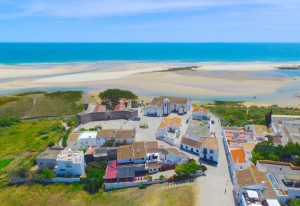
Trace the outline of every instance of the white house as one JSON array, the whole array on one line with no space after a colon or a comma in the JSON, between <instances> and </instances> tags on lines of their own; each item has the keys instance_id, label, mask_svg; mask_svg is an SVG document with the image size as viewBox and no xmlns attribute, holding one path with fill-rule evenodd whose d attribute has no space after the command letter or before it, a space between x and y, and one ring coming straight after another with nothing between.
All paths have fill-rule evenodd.
<instances>
[{"instance_id":1,"label":"white house","mask_svg":"<svg viewBox=\"0 0 300 206\"><path fill-rule=\"evenodd\" d=\"M186 113L190 110L192 106L192 102L191 98L173 97L159 96L161 97L154 97L151 102L150 105L144 108L144 115L149 116L159 116L168 115L172 112L177 113L181 115Z\"/></svg>"},{"instance_id":2,"label":"white house","mask_svg":"<svg viewBox=\"0 0 300 206\"><path fill-rule=\"evenodd\" d=\"M205 137L207 138L203 138L200 148L200 152L199 155L200 159L204 161L208 161L216 163L218 163L219 152L219 148L218 141L216 137Z\"/></svg>"},{"instance_id":3,"label":"white house","mask_svg":"<svg viewBox=\"0 0 300 206\"><path fill-rule=\"evenodd\" d=\"M196 120L200 120L204 119L204 120L209 118L208 111L207 109L198 107L194 107L193 110L192 115L192 119Z\"/></svg>"},{"instance_id":4,"label":"white house","mask_svg":"<svg viewBox=\"0 0 300 206\"><path fill-rule=\"evenodd\" d=\"M120 164L126 164L131 163L138 164L145 163L147 158L146 150L144 146L141 146L140 144L137 144L133 145L124 145L117 148L117 163Z\"/></svg>"},{"instance_id":5,"label":"white house","mask_svg":"<svg viewBox=\"0 0 300 206\"><path fill-rule=\"evenodd\" d=\"M56 164L55 169L57 175L66 175L79 176L85 173L85 166L84 155L83 151L77 151L73 150L70 148L66 148L58 154L56 162L57 162L57 166Z\"/></svg>"},{"instance_id":6,"label":"white house","mask_svg":"<svg viewBox=\"0 0 300 206\"><path fill-rule=\"evenodd\" d=\"M77 143L78 147L81 148L87 148L93 146L99 146L100 144L100 143L99 139L95 138L97 137L97 131L85 131L83 132L82 132L78 138Z\"/></svg>"},{"instance_id":7,"label":"white house","mask_svg":"<svg viewBox=\"0 0 300 206\"><path fill-rule=\"evenodd\" d=\"M276 197L276 192L272 187L270 182L266 174L257 170L254 165L245 169L237 171L236 174L237 178L237 182L234 186L235 198L238 205L243 206L261 205L270 206L280 206L280 205Z\"/></svg>"},{"instance_id":8,"label":"white house","mask_svg":"<svg viewBox=\"0 0 300 206\"><path fill-rule=\"evenodd\" d=\"M99 144L99 146L101 146L108 141L112 141L119 142L124 143L122 142L131 143L133 142L135 138L136 130L134 129L101 129L97 134L97 141Z\"/></svg>"},{"instance_id":9,"label":"white house","mask_svg":"<svg viewBox=\"0 0 300 206\"><path fill-rule=\"evenodd\" d=\"M174 165L186 163L189 161L189 157L185 154L179 151L178 149L174 148L167 148L165 149L161 149L160 152L160 160L159 162L163 164L172 164Z\"/></svg>"},{"instance_id":10,"label":"white house","mask_svg":"<svg viewBox=\"0 0 300 206\"><path fill-rule=\"evenodd\" d=\"M197 140L192 139L187 137L183 137L180 145L180 149L190 152L195 154L200 155L200 153L202 142Z\"/></svg>"},{"instance_id":11,"label":"white house","mask_svg":"<svg viewBox=\"0 0 300 206\"><path fill-rule=\"evenodd\" d=\"M163 118L163 119L157 130L156 134L156 138L161 139L165 141L170 144L174 145L175 140L179 137L181 128L181 119L177 117L170 118L166 117L167 118Z\"/></svg>"},{"instance_id":12,"label":"white house","mask_svg":"<svg viewBox=\"0 0 300 206\"><path fill-rule=\"evenodd\" d=\"M235 171L236 170L240 170L245 169L251 164L251 161L248 159L247 158L246 151L245 153L244 148L240 147L230 147L229 149L231 156L230 160L229 161L229 167L233 167Z\"/></svg>"}]
</instances>

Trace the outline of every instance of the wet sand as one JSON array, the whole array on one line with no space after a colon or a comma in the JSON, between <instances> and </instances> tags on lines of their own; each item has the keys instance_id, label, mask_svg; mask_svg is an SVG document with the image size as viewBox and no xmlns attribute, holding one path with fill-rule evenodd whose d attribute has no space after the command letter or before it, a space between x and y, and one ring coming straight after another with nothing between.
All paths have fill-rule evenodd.
<instances>
[{"instance_id":1,"label":"wet sand","mask_svg":"<svg viewBox=\"0 0 300 206\"><path fill-rule=\"evenodd\" d=\"M147 97L155 95L163 95L191 96L195 99L206 99L221 98L247 101L262 104L277 104L289 106L299 106L300 99L295 97L300 94L297 89L300 81L300 76L272 75L277 71L274 67L282 64L266 63L199 63L195 64L175 63L144 63L114 62L106 62L102 63L69 64L47 65L28 65L24 66L16 65L0 65L0 94L26 90L65 89L83 89L89 91L100 91L107 88L122 88L132 90L141 96ZM185 66L188 65L198 65L197 71L179 71L165 72L168 68L179 66Z\"/></svg>"}]
</instances>

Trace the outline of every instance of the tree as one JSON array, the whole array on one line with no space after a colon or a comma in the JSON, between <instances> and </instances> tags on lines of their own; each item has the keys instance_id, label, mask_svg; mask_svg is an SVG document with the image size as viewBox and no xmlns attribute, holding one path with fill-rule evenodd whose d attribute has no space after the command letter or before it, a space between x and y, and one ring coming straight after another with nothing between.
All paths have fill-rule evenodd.
<instances>
[{"instance_id":1,"label":"tree","mask_svg":"<svg viewBox=\"0 0 300 206\"><path fill-rule=\"evenodd\" d=\"M270 112L265 115L265 123L267 127L270 127L272 120L272 110L271 108Z\"/></svg>"},{"instance_id":2,"label":"tree","mask_svg":"<svg viewBox=\"0 0 300 206\"><path fill-rule=\"evenodd\" d=\"M189 175L194 174L197 173L200 169L201 171L201 166L194 161L190 161L192 162L181 164L183 165L177 165L175 168L175 172L177 176L191 176Z\"/></svg>"},{"instance_id":3,"label":"tree","mask_svg":"<svg viewBox=\"0 0 300 206\"><path fill-rule=\"evenodd\" d=\"M126 90L116 89L109 89L102 92L99 95L100 99L101 97L102 104L106 105L107 107L112 108L118 104L121 99L132 100L139 98L136 95L130 91Z\"/></svg>"},{"instance_id":4,"label":"tree","mask_svg":"<svg viewBox=\"0 0 300 206\"><path fill-rule=\"evenodd\" d=\"M40 176L43 178L50 179L54 177L55 175L55 173L51 170L47 168L46 168L41 172Z\"/></svg>"},{"instance_id":5,"label":"tree","mask_svg":"<svg viewBox=\"0 0 300 206\"><path fill-rule=\"evenodd\" d=\"M104 182L103 175L104 177L105 172L106 171L102 168L98 169L90 169L87 174L87 176L85 180L85 184L84 189L88 192L92 194L98 192Z\"/></svg>"},{"instance_id":6,"label":"tree","mask_svg":"<svg viewBox=\"0 0 300 206\"><path fill-rule=\"evenodd\" d=\"M289 203L290 206L300 206L300 200L291 200Z\"/></svg>"}]
</instances>

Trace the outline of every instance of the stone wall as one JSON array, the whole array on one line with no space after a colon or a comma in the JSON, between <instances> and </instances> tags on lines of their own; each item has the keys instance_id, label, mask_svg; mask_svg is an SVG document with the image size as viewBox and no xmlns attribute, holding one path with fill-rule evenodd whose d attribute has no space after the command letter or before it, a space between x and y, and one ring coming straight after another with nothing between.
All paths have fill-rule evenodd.
<instances>
[{"instance_id":1,"label":"stone wall","mask_svg":"<svg viewBox=\"0 0 300 206\"><path fill-rule=\"evenodd\" d=\"M92 121L99 121L108 120L127 119L132 119L136 117L138 117L138 110L129 110L127 111L119 111L101 112L94 112L81 115L77 117L78 119L79 124L85 124Z\"/></svg>"}]
</instances>

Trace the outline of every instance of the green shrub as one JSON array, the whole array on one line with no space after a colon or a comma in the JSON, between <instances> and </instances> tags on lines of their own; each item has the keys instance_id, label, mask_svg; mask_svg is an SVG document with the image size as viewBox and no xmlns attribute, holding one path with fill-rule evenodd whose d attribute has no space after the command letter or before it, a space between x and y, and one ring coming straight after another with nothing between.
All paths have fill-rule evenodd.
<instances>
[{"instance_id":1,"label":"green shrub","mask_svg":"<svg viewBox=\"0 0 300 206\"><path fill-rule=\"evenodd\" d=\"M65 147L67 146L67 140L71 132L71 131L69 128L65 133L62 140L62 146Z\"/></svg>"},{"instance_id":2,"label":"green shrub","mask_svg":"<svg viewBox=\"0 0 300 206\"><path fill-rule=\"evenodd\" d=\"M138 189L144 189L148 186L144 183L140 183L138 187L140 188Z\"/></svg>"}]
</instances>

